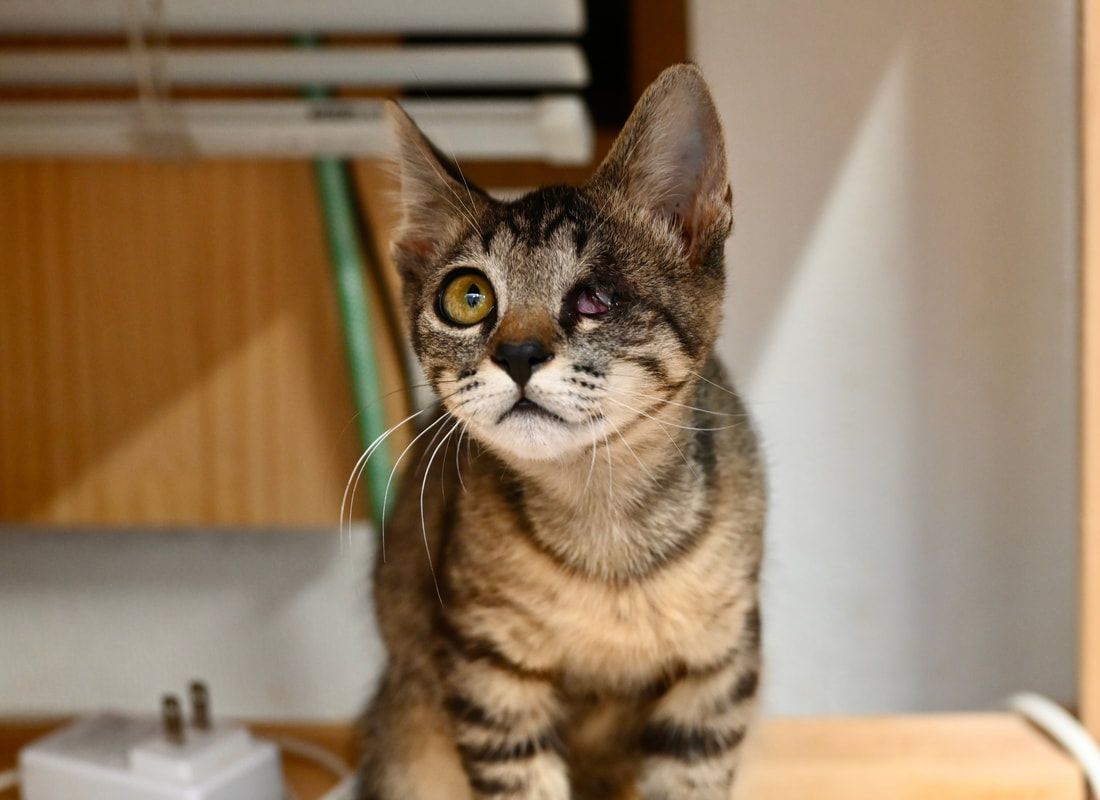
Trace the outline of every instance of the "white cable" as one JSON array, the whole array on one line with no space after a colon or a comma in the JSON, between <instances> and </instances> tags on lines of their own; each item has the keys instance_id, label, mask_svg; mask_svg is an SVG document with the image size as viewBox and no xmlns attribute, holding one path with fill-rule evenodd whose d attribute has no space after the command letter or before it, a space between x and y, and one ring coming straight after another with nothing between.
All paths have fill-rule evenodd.
<instances>
[{"instance_id":1,"label":"white cable","mask_svg":"<svg viewBox=\"0 0 1100 800\"><path fill-rule=\"evenodd\" d=\"M334 775L340 782L337 786L325 794L320 800L352 800L351 790L354 786L352 772L344 760L331 751L309 742L293 737L273 737L273 741L286 753L312 762ZM298 800L298 797L292 788L287 786L287 800Z\"/></svg>"},{"instance_id":2,"label":"white cable","mask_svg":"<svg viewBox=\"0 0 1100 800\"><path fill-rule=\"evenodd\" d=\"M1007 701L1007 706L1035 724L1065 749L1081 765L1093 797L1100 798L1100 747L1081 723L1060 706L1047 698L1035 693L1025 692L1012 695Z\"/></svg>"},{"instance_id":3,"label":"white cable","mask_svg":"<svg viewBox=\"0 0 1100 800\"><path fill-rule=\"evenodd\" d=\"M11 770L0 772L0 792L3 792L7 790L18 786L20 781L19 777L19 773L17 769L11 769Z\"/></svg>"},{"instance_id":4,"label":"white cable","mask_svg":"<svg viewBox=\"0 0 1100 800\"><path fill-rule=\"evenodd\" d=\"M343 759L330 750L310 742L293 737L270 737L285 753L310 761L326 770L339 780L338 784L322 796L321 800L352 800L355 781L352 770ZM293 790L288 790L288 800L295 800Z\"/></svg>"},{"instance_id":5,"label":"white cable","mask_svg":"<svg viewBox=\"0 0 1100 800\"><path fill-rule=\"evenodd\" d=\"M284 752L310 761L325 769L338 779L342 780L352 775L352 770L343 759L330 750L310 742L294 737L282 736L270 737Z\"/></svg>"},{"instance_id":6,"label":"white cable","mask_svg":"<svg viewBox=\"0 0 1100 800\"><path fill-rule=\"evenodd\" d=\"M320 800L352 800L355 786L355 778L350 776L343 780L335 787L320 798Z\"/></svg>"}]
</instances>

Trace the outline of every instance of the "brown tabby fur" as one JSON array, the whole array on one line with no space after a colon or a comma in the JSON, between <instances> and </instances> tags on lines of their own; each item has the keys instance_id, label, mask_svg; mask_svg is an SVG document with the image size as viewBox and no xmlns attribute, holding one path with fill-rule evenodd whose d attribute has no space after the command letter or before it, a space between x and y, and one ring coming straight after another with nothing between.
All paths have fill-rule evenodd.
<instances>
[{"instance_id":1,"label":"brown tabby fur","mask_svg":"<svg viewBox=\"0 0 1100 800\"><path fill-rule=\"evenodd\" d=\"M385 557L375 572L376 607L390 664L364 716L359 800L594 799L727 800L757 691L760 635L758 584L765 510L764 482L751 423L712 353L724 287L723 248L732 220L720 123L698 68L683 64L666 70L644 96L607 159L586 186L542 188L512 202L497 201L467 183L396 106L389 111L399 141L404 217L394 243L415 351L442 401L442 411L409 454L412 465L385 531ZM493 283L497 305L484 322L466 329L447 324L436 307L441 284L455 268L477 268ZM535 341L553 357L538 366L523 390L492 357L502 343ZM576 290L596 285L616 300L610 312L593 318L576 314ZM512 408L524 396L546 413L519 412Z\"/></svg>"}]
</instances>

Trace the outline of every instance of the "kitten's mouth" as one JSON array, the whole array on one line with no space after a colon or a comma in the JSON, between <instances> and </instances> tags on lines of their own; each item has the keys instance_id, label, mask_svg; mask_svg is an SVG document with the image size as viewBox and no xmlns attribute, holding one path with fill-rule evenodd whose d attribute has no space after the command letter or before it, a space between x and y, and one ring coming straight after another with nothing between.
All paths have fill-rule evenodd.
<instances>
[{"instance_id":1,"label":"kitten's mouth","mask_svg":"<svg viewBox=\"0 0 1100 800\"><path fill-rule=\"evenodd\" d=\"M540 416L564 424L566 420L526 397L521 397L514 405L503 413L496 422L499 424L509 417L518 416Z\"/></svg>"}]
</instances>

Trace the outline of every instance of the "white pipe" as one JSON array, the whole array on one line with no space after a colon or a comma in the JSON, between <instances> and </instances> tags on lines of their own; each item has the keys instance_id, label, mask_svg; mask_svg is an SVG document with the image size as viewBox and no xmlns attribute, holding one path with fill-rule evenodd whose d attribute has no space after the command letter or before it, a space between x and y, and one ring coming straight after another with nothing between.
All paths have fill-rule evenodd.
<instances>
[{"instance_id":1,"label":"white pipe","mask_svg":"<svg viewBox=\"0 0 1100 800\"><path fill-rule=\"evenodd\" d=\"M349 157L378 157L391 151L380 100L330 100L318 102L298 101L189 101L170 104L162 118L174 124L170 129L151 130L145 125L137 102L25 102L0 104L0 157L48 157L64 156L133 157L164 153L205 157L310 157L318 155ZM553 95L532 99L508 100L408 100L403 105L424 129L445 151L462 160L545 160L553 163L582 164L592 159L593 127L582 99L571 95Z\"/></svg>"},{"instance_id":2,"label":"white pipe","mask_svg":"<svg viewBox=\"0 0 1100 800\"><path fill-rule=\"evenodd\" d=\"M320 800L353 800L356 783L355 778L349 778L341 781L320 798Z\"/></svg>"},{"instance_id":3,"label":"white pipe","mask_svg":"<svg viewBox=\"0 0 1100 800\"><path fill-rule=\"evenodd\" d=\"M426 85L437 87L583 87L589 78L585 57L575 44L533 44L529 45L413 45L398 47L333 47L299 50L283 47L198 48L171 48L162 52L150 51L168 85L180 86L300 86L310 83L343 86L385 87ZM134 86L133 57L123 48L99 49L45 49L0 51L0 86L16 87L95 86Z\"/></svg>"},{"instance_id":4,"label":"white pipe","mask_svg":"<svg viewBox=\"0 0 1100 800\"><path fill-rule=\"evenodd\" d=\"M1063 708L1044 696L1029 692L1012 695L1007 702L1008 707L1030 720L1066 750L1081 766L1093 798L1100 798L1100 747L1083 725Z\"/></svg>"},{"instance_id":5,"label":"white pipe","mask_svg":"<svg viewBox=\"0 0 1100 800\"><path fill-rule=\"evenodd\" d=\"M159 21L152 16L149 3L140 3L147 16L146 23L153 29L162 28L170 32L251 33L282 34L301 32L354 32L388 34L434 33L539 34L574 35L583 32L585 24L582 0L356 0L162 0L163 13ZM126 3L119 0L0 0L0 34L122 34L125 30L123 19Z\"/></svg>"}]
</instances>

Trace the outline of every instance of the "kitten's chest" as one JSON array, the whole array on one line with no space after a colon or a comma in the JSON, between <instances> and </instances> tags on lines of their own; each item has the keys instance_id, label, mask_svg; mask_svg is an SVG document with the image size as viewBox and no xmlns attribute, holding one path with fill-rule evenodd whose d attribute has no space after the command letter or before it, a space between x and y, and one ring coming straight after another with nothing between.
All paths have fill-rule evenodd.
<instances>
[{"instance_id":1,"label":"kitten's chest","mask_svg":"<svg viewBox=\"0 0 1100 800\"><path fill-rule=\"evenodd\" d=\"M688 586L663 585L615 591L576 587L564 596L556 609L543 618L546 654L556 658L560 669L581 679L615 678L628 683L650 681L655 672L665 669L670 662L687 658L708 660L707 654L720 652L724 647L716 643L723 638L720 628L707 623L715 619L715 607ZM540 652L536 648L530 655L536 659Z\"/></svg>"},{"instance_id":2,"label":"kitten's chest","mask_svg":"<svg viewBox=\"0 0 1100 800\"><path fill-rule=\"evenodd\" d=\"M675 663L709 664L728 652L739 633L741 620L753 594L737 581L735 561L721 531L714 531L697 549L646 579L618 585L567 573L544 560L530 564L504 587L513 602L501 609L494 636L511 656L534 668L556 671L586 684L610 684L618 688L646 685Z\"/></svg>"}]
</instances>

